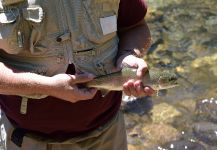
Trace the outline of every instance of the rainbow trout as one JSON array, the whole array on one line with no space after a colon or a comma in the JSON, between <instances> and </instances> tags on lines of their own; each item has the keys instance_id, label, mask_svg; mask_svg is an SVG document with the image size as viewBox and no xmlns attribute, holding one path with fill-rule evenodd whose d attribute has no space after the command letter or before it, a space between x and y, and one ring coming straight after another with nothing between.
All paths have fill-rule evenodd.
<instances>
[{"instance_id":1,"label":"rainbow trout","mask_svg":"<svg viewBox=\"0 0 217 150\"><path fill-rule=\"evenodd\" d=\"M121 71L101 76L99 76L90 81L84 85L88 87L92 87L96 88L101 91L102 95L104 96L110 91L122 91L123 84L129 80L132 79L137 79L136 72L137 70L133 68L125 67L121 70ZM149 86L153 89L157 91L174 87L178 85L177 81L178 79L175 73L173 73L169 71L161 71L153 69L149 69L149 71L143 76L142 81L144 86ZM29 98L37 99L41 99L47 97L47 95L39 95L35 94L37 95L22 95L21 107L20 110L21 114L26 114L27 110L27 103Z\"/></svg>"},{"instance_id":2,"label":"rainbow trout","mask_svg":"<svg viewBox=\"0 0 217 150\"><path fill-rule=\"evenodd\" d=\"M91 81L90 81L87 83L86 84L87 87L93 87L98 89L101 90L104 95L110 91L122 91L123 85L126 82L131 79L137 79L136 72L137 70L134 68L124 67L121 71L97 77ZM172 88L178 85L177 79L178 81L178 79L176 74L170 71L166 70L163 71L154 69L149 69L145 75L143 76L141 80L142 80L144 86L148 86L157 91L164 89Z\"/></svg>"}]
</instances>

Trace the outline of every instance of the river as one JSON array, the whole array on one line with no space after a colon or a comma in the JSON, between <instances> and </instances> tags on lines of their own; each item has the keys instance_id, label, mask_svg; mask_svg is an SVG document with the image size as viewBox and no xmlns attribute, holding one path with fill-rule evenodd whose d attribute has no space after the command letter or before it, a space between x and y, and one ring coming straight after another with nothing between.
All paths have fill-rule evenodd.
<instances>
[{"instance_id":1,"label":"river","mask_svg":"<svg viewBox=\"0 0 217 150\"><path fill-rule=\"evenodd\" d=\"M125 113L129 150L217 150L217 0L147 0L149 8L146 18L152 37L152 45L144 59L147 61L150 67L173 70L179 76L179 86L169 90L160 92L158 96L146 97L123 102L122 108Z\"/></svg>"}]
</instances>

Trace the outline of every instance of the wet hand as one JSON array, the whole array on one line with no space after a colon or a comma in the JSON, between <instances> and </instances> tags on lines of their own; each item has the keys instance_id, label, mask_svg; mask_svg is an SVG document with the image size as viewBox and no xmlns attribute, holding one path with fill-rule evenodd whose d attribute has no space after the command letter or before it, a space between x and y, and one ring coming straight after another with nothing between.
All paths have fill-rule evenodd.
<instances>
[{"instance_id":1,"label":"wet hand","mask_svg":"<svg viewBox=\"0 0 217 150\"><path fill-rule=\"evenodd\" d=\"M148 69L147 63L141 58L139 58L133 55L127 55L120 57L118 61L117 60L118 66L118 67L129 66L127 67L137 68L137 79L132 79L123 84L123 89L124 93L129 96L141 97L144 96L150 96L156 93L152 88L144 85L143 84L141 79L144 74L145 74Z\"/></svg>"},{"instance_id":2,"label":"wet hand","mask_svg":"<svg viewBox=\"0 0 217 150\"><path fill-rule=\"evenodd\" d=\"M144 86L141 81L142 80L129 80L128 82L124 83L123 88L124 93L129 96L141 97L144 96L150 96L154 94L155 93L156 93L152 88L148 86Z\"/></svg>"}]
</instances>

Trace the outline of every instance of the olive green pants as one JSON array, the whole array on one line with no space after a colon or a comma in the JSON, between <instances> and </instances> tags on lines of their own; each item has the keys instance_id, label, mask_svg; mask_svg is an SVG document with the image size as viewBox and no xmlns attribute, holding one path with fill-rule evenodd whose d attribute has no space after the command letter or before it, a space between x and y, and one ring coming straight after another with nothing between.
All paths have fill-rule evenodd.
<instances>
[{"instance_id":1,"label":"olive green pants","mask_svg":"<svg viewBox=\"0 0 217 150\"><path fill-rule=\"evenodd\" d=\"M0 150L127 150L127 144L123 113L119 112L109 123L83 136L70 139L61 143L52 142L37 140L37 138L32 138L33 136L27 134L27 135L23 137L22 147L19 147L11 141L11 135L14 129L14 128L7 118L5 114L1 110L0 123Z\"/></svg>"}]
</instances>

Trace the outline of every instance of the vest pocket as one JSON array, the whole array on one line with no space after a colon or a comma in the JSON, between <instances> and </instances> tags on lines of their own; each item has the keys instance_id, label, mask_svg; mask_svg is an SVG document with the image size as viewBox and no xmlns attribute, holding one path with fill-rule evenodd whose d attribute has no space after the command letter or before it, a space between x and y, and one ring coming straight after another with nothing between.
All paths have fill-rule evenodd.
<instances>
[{"instance_id":1,"label":"vest pocket","mask_svg":"<svg viewBox=\"0 0 217 150\"><path fill-rule=\"evenodd\" d=\"M83 0L84 10L84 17L83 28L85 32L84 33L89 39L91 41L95 43L100 44L105 42L111 39L116 35L117 25L117 11L113 6L112 2L108 0L104 0L102 3L100 0Z\"/></svg>"},{"instance_id":2,"label":"vest pocket","mask_svg":"<svg viewBox=\"0 0 217 150\"><path fill-rule=\"evenodd\" d=\"M47 50L43 48L40 49L35 47L35 46L41 38L42 34L43 25L44 25L42 21L44 17L43 9L38 5L31 5L27 8L25 8L22 10L24 19L28 22L29 22L31 30L30 30L29 44L29 50L31 54L36 55L43 53Z\"/></svg>"},{"instance_id":3,"label":"vest pocket","mask_svg":"<svg viewBox=\"0 0 217 150\"><path fill-rule=\"evenodd\" d=\"M43 11L41 7L37 5L31 5L33 6L29 6L26 8L9 8L5 10L1 10L0 17L0 48L10 54L18 54L33 55L38 54L38 49L36 52L34 49L34 45L37 43L41 36L41 31L43 27L43 21L42 23L43 15ZM42 51L39 52L42 53ZM44 48L43 51L45 50Z\"/></svg>"},{"instance_id":4,"label":"vest pocket","mask_svg":"<svg viewBox=\"0 0 217 150\"><path fill-rule=\"evenodd\" d=\"M21 41L22 39L22 35L19 35L18 30L18 25L19 9L13 8L14 9L2 10L2 12L0 14L0 48L5 50L7 53L14 54L18 54L21 50L18 45L18 39L19 37Z\"/></svg>"},{"instance_id":5,"label":"vest pocket","mask_svg":"<svg viewBox=\"0 0 217 150\"><path fill-rule=\"evenodd\" d=\"M112 73L116 70L115 65L116 59L117 49L117 45L111 45L109 51L102 51L101 55L100 55L94 60L95 66L97 69L98 75L104 75Z\"/></svg>"}]
</instances>

